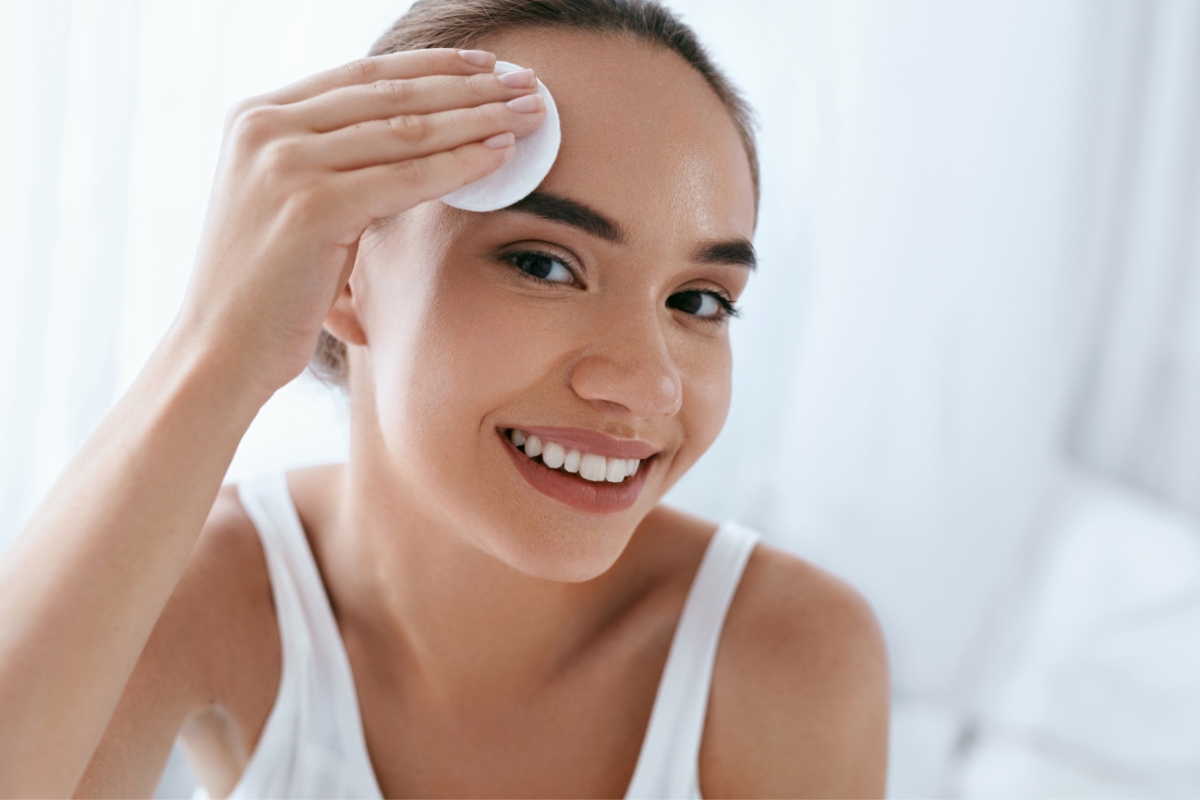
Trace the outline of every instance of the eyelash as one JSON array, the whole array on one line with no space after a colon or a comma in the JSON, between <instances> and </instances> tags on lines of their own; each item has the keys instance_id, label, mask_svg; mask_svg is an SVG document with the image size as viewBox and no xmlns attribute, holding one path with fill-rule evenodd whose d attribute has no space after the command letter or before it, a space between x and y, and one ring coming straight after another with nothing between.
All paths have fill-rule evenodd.
<instances>
[{"instance_id":1,"label":"eyelash","mask_svg":"<svg viewBox=\"0 0 1200 800\"><path fill-rule=\"evenodd\" d=\"M696 291L713 297L722 308L723 313L714 317L696 317L703 322L723 322L733 318L740 316L740 310L733 300L721 291L715 290L704 289L702 290L686 290L689 291Z\"/></svg>"},{"instance_id":2,"label":"eyelash","mask_svg":"<svg viewBox=\"0 0 1200 800\"><path fill-rule=\"evenodd\" d=\"M509 253L502 258L525 278L547 285L560 287L566 285L562 282L550 280L532 273L520 267L519 263L521 259L531 256L546 258L560 263L570 272L576 283L582 285L577 271L564 257L540 250L523 250Z\"/></svg>"},{"instance_id":3,"label":"eyelash","mask_svg":"<svg viewBox=\"0 0 1200 800\"><path fill-rule=\"evenodd\" d=\"M553 286L564 286L563 282L555 281L533 274L518 266L520 258L534 256L551 259L560 263L571 273L577 283L581 283L575 270L565 258L541 250L523 250L510 253L504 256L504 260L525 278L543 284ZM694 292L712 297L722 309L722 314L706 317L688 315L704 323L722 323L739 316L741 312L732 299L722 291L710 289L688 289L677 293Z\"/></svg>"}]
</instances>

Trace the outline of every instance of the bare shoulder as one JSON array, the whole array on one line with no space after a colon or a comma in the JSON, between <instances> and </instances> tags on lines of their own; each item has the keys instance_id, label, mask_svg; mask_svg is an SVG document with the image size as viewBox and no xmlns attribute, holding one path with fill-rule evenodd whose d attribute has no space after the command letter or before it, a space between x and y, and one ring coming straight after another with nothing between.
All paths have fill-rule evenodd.
<instances>
[{"instance_id":1,"label":"bare shoulder","mask_svg":"<svg viewBox=\"0 0 1200 800\"><path fill-rule=\"evenodd\" d=\"M264 554L255 529L242 508L234 486L222 487L184 570L147 643L77 793L81 796L149 796L176 737L181 731L202 757L205 751L228 753L213 767L228 773L255 742L270 709L279 680L280 648Z\"/></svg>"},{"instance_id":2,"label":"bare shoulder","mask_svg":"<svg viewBox=\"0 0 1200 800\"><path fill-rule=\"evenodd\" d=\"M312 466L292 470L287 473L288 485L299 516L306 530L324 530L333 525L340 498L340 486L345 477L345 463L332 463Z\"/></svg>"},{"instance_id":3,"label":"bare shoulder","mask_svg":"<svg viewBox=\"0 0 1200 800\"><path fill-rule=\"evenodd\" d=\"M701 755L702 790L705 797L859 797L882 796L885 790L888 728L889 681L885 647L875 616L863 598L847 584L803 560L762 543L753 552L728 614L717 657Z\"/></svg>"},{"instance_id":4,"label":"bare shoulder","mask_svg":"<svg viewBox=\"0 0 1200 800\"><path fill-rule=\"evenodd\" d=\"M182 636L182 628L205 642L206 655L202 660L211 678L213 699L220 701L226 693L227 683L239 684L245 680L244 668L278 653L278 634L265 553L255 527L243 508L235 485L225 485L220 490L181 580L160 622L166 629L164 633ZM236 651L240 658L230 658Z\"/></svg>"},{"instance_id":5,"label":"bare shoulder","mask_svg":"<svg viewBox=\"0 0 1200 800\"><path fill-rule=\"evenodd\" d=\"M221 588L242 594L270 588L265 557L255 526L241 504L236 484L226 484L220 489L189 562L185 578L209 589Z\"/></svg>"},{"instance_id":6,"label":"bare shoulder","mask_svg":"<svg viewBox=\"0 0 1200 800\"><path fill-rule=\"evenodd\" d=\"M201 658L208 681L208 700L202 713L195 715L184 730L184 739L197 771L213 796L223 795L232 789L254 749L274 703L282 669L282 650L266 557L258 532L241 504L236 485L222 486L192 557L180 589L187 619L183 624L201 635L207 646Z\"/></svg>"}]
</instances>

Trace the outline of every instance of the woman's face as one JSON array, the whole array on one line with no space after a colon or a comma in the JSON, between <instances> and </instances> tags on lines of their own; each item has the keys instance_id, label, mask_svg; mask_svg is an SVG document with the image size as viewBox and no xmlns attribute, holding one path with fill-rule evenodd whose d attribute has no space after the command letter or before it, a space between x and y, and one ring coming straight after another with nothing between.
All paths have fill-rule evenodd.
<instances>
[{"instance_id":1,"label":"woman's face","mask_svg":"<svg viewBox=\"0 0 1200 800\"><path fill-rule=\"evenodd\" d=\"M353 459L386 470L414 518L443 526L525 574L572 582L597 576L616 561L641 519L711 444L724 424L730 400L729 307L738 300L753 264L754 199L747 156L728 112L700 75L673 53L632 40L552 31L522 31L479 43L502 59L533 68L553 93L562 119L562 146L554 167L535 195L509 209L480 215L428 202L365 237L349 290L367 345L351 348L351 384L356 430ZM555 448L534 459L517 449L510 430L561 446L567 463L554 470ZM566 471L573 448L588 475L602 466L606 480L594 482ZM640 456L637 474L617 479Z\"/></svg>"}]
</instances>

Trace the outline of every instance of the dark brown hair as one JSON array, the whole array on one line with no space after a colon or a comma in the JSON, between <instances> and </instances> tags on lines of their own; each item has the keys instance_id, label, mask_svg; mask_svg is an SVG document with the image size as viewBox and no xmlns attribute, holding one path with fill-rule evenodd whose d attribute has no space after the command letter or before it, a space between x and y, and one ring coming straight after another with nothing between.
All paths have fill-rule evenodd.
<instances>
[{"instance_id":1,"label":"dark brown hair","mask_svg":"<svg viewBox=\"0 0 1200 800\"><path fill-rule=\"evenodd\" d=\"M624 35L674 51L699 72L726 107L738 131L749 161L756 207L759 194L759 170L751 109L723 73L714 65L692 29L654 0L418 0L369 50L370 57L409 50L437 48L470 48L489 35L512 29L565 29L617 36ZM324 381L345 386L347 363L346 345L323 329L309 367Z\"/></svg>"}]
</instances>

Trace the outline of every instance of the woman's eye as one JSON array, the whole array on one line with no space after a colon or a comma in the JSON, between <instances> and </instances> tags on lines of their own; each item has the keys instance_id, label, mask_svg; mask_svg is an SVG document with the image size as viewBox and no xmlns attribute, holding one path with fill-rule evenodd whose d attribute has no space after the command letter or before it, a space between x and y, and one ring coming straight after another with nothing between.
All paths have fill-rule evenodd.
<instances>
[{"instance_id":1,"label":"woman's eye","mask_svg":"<svg viewBox=\"0 0 1200 800\"><path fill-rule=\"evenodd\" d=\"M538 279L556 283L570 283L574 282L574 275L567 266L559 259L544 253L528 252L521 252L509 257L511 262L520 270Z\"/></svg>"},{"instance_id":2,"label":"woman's eye","mask_svg":"<svg viewBox=\"0 0 1200 800\"><path fill-rule=\"evenodd\" d=\"M708 319L722 319L728 316L736 316L736 311L731 301L715 292L698 290L688 290L672 294L667 301L667 306L696 317Z\"/></svg>"}]
</instances>

